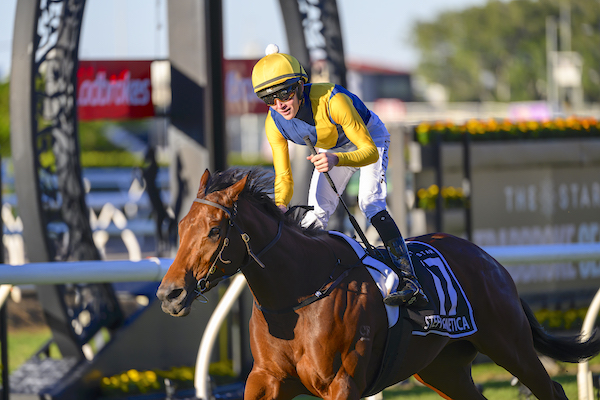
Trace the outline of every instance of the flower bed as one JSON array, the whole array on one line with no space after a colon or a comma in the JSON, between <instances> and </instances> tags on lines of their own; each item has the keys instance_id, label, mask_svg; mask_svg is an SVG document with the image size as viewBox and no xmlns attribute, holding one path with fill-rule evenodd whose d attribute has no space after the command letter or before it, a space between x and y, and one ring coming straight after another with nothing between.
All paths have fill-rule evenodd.
<instances>
[{"instance_id":1,"label":"flower bed","mask_svg":"<svg viewBox=\"0 0 600 400\"><path fill-rule=\"evenodd\" d=\"M502 120L490 119L486 121L476 120L470 120L463 124L439 121L435 122L423 122L416 126L415 131L416 139L421 145L426 145L434 141L437 135L441 135L442 142L461 141L466 133L471 134L472 140L479 141L532 139L577 138L595 137L600 139L600 122L593 117L584 117L572 116L567 118L558 118L541 122L535 121L513 121L506 119Z\"/></svg>"},{"instance_id":2,"label":"flower bed","mask_svg":"<svg viewBox=\"0 0 600 400\"><path fill-rule=\"evenodd\" d=\"M195 367L182 366L180 367L174 367L167 371L160 370L140 371L134 369L108 377L101 378L100 387L103 398L117 398L127 395L133 395L151 393L166 392L165 381L167 378L177 390L194 388ZM209 374L214 380L216 384L227 384L235 381L236 375L233 371L232 360L223 361L211 363L209 367Z\"/></svg>"},{"instance_id":3,"label":"flower bed","mask_svg":"<svg viewBox=\"0 0 600 400\"><path fill-rule=\"evenodd\" d=\"M434 184L425 189L426 188L420 188L417 193L418 201L417 203L419 208L426 210L435 210L438 196L440 193L438 186ZM462 188L449 186L442 188L441 193L443 200L444 208L460 208L464 207L465 199Z\"/></svg>"}]
</instances>

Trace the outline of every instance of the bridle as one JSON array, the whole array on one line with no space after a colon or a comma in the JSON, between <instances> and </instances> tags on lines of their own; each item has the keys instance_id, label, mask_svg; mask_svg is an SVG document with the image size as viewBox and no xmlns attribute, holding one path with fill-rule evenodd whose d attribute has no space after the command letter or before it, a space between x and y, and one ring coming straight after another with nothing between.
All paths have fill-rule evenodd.
<instances>
[{"instance_id":1,"label":"bridle","mask_svg":"<svg viewBox=\"0 0 600 400\"><path fill-rule=\"evenodd\" d=\"M225 264L229 264L232 260L223 260L222 254L230 242L228 235L229 235L230 227L234 227L238 232L246 248L246 257L247 261L232 274L233 275L247 267L253 261L257 263L263 270L265 266L259 258L274 245L280 239L282 230L283 222L282 220L279 221L277 234L271 242L256 255L251 248L249 235L241 229L234 219L237 215L237 201L233 205L231 210L215 202L209 201L204 199L196 198L193 202L209 205L217 208L225 212L229 218L229 222L227 226L227 230L220 249L217 254L206 276L198 281L195 292L196 298L202 302L206 302L209 300L202 294L208 290L211 283L215 285L222 280L229 278L231 275L224 276L217 278L211 282L209 277L216 272L216 265L218 260Z\"/></svg>"}]
</instances>

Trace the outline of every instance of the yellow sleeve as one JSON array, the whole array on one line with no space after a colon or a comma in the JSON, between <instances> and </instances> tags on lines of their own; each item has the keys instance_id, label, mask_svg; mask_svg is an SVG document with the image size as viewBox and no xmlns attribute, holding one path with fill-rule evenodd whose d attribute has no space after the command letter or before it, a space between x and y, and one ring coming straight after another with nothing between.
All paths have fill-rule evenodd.
<instances>
[{"instance_id":1,"label":"yellow sleeve","mask_svg":"<svg viewBox=\"0 0 600 400\"><path fill-rule=\"evenodd\" d=\"M377 149L362 119L353 105L351 99L346 95L342 93L338 93L330 99L329 110L332 120L338 124L341 125L347 137L358 149L351 152L334 153L339 157L339 166L343 166L360 167L371 164L377 161L379 156Z\"/></svg>"},{"instance_id":2,"label":"yellow sleeve","mask_svg":"<svg viewBox=\"0 0 600 400\"><path fill-rule=\"evenodd\" d=\"M287 139L280 133L269 113L265 123L265 128L267 139L271 147L273 156L273 162L275 173L275 183L274 187L275 203L278 205L283 205L287 206L291 200L293 193L293 179L289 156L288 143Z\"/></svg>"}]
</instances>

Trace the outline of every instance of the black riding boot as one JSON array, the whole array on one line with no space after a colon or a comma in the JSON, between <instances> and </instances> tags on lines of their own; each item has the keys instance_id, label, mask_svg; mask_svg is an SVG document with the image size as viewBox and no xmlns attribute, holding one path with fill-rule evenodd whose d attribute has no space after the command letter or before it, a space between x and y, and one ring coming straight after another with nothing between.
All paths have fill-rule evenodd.
<instances>
[{"instance_id":1,"label":"black riding boot","mask_svg":"<svg viewBox=\"0 0 600 400\"><path fill-rule=\"evenodd\" d=\"M400 272L401 282L398 290L390 294L384 298L384 303L388 305L395 306L401 305L423 307L428 303L428 299L416 277L409 255L408 250L400 232L390 215L384 210L375 215L371 220L371 222L380 235L387 249L394 264Z\"/></svg>"},{"instance_id":2,"label":"black riding boot","mask_svg":"<svg viewBox=\"0 0 600 400\"><path fill-rule=\"evenodd\" d=\"M412 265L404 239L401 236L385 243L385 244L395 265L400 269L404 285L402 289L389 294L384 300L385 304L393 306L403 305L420 307L424 307L428 303L428 299L415 275L414 269Z\"/></svg>"}]
</instances>

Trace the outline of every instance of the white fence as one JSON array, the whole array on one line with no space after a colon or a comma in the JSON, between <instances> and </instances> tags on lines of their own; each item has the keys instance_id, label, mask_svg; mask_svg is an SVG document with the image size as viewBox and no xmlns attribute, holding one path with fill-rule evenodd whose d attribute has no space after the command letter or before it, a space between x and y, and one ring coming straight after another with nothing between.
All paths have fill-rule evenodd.
<instances>
[{"instance_id":1,"label":"white fence","mask_svg":"<svg viewBox=\"0 0 600 400\"><path fill-rule=\"evenodd\" d=\"M4 302L11 285L26 284L48 284L88 282L92 283L134 281L160 281L174 260L152 258L139 261L88 261L56 263L33 263L21 265L0 264L0 306ZM487 252L503 264L538 262L547 262L600 260L600 243L593 244L573 244L526 246L501 246L484 248ZM195 382L196 394L199 399L207 400L211 398L208 392L208 365L211 352L220 326L245 286L245 278L241 274L234 277L231 284L208 323L201 341L197 360ZM586 363L580 364L578 376L579 400L593 400L591 377ZM583 337L589 336L600 308L600 289L586 315L582 332Z\"/></svg>"}]
</instances>

